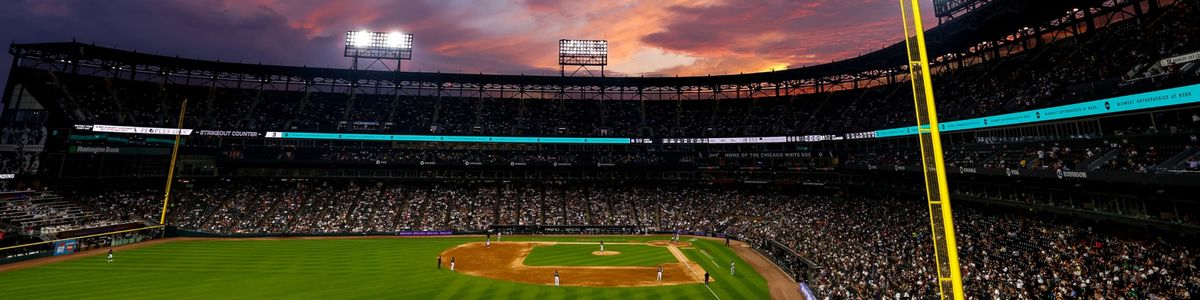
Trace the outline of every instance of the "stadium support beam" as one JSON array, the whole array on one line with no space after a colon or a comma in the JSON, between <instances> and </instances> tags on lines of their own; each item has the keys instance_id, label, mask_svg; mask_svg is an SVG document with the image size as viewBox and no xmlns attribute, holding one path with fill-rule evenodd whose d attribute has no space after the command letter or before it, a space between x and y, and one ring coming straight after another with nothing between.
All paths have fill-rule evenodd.
<instances>
[{"instance_id":1,"label":"stadium support beam","mask_svg":"<svg viewBox=\"0 0 1200 300\"><path fill-rule=\"evenodd\" d=\"M921 22L918 0L900 0L907 49L908 63L914 98L925 182L937 274L939 293L942 299L964 299L963 289L958 259L951 208L937 118L923 29Z\"/></svg>"}]
</instances>

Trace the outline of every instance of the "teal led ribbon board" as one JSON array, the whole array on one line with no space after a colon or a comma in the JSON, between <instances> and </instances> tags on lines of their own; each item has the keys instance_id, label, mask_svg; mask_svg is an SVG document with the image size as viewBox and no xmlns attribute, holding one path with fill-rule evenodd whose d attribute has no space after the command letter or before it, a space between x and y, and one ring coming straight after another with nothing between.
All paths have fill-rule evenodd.
<instances>
[{"instance_id":1,"label":"teal led ribbon board","mask_svg":"<svg viewBox=\"0 0 1200 300\"><path fill-rule=\"evenodd\" d=\"M1200 84L1187 86L1086 102L1006 114L940 123L938 128L942 131L956 131L1026 124L1039 122L1100 115L1185 104L1200 103ZM876 131L876 137L891 137L917 134L916 126L880 130Z\"/></svg>"}]
</instances>

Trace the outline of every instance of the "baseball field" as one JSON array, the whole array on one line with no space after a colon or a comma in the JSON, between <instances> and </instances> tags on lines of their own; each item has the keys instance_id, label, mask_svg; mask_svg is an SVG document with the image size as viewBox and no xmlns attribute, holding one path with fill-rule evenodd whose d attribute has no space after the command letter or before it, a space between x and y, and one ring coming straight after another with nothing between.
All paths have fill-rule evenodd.
<instances>
[{"instance_id":1,"label":"baseball field","mask_svg":"<svg viewBox=\"0 0 1200 300\"><path fill-rule=\"evenodd\" d=\"M768 282L721 241L685 237L680 243L668 243L669 236L618 236L508 237L487 247L479 237L288 239L172 239L148 242L116 250L114 262L107 263L102 250L18 266L0 266L0 295L7 299L428 299L627 299L769 299ZM553 286L553 271L559 271L562 286ZM655 279L658 265L665 269L663 282ZM705 271L713 276L708 287L701 283ZM600 240L606 241L605 253L598 253ZM736 275L730 275L729 266L731 261L736 265ZM450 257L455 259L456 271L449 271ZM443 256L443 268L437 268L437 257Z\"/></svg>"}]
</instances>

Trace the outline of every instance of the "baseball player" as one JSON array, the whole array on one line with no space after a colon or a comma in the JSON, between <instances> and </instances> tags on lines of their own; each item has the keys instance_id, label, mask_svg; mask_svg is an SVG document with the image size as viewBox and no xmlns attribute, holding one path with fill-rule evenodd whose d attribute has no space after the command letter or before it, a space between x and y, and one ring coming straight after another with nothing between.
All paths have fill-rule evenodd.
<instances>
[{"instance_id":1,"label":"baseball player","mask_svg":"<svg viewBox=\"0 0 1200 300\"><path fill-rule=\"evenodd\" d=\"M450 269L452 272L455 271L455 257L452 257L450 261Z\"/></svg>"},{"instance_id":2,"label":"baseball player","mask_svg":"<svg viewBox=\"0 0 1200 300\"><path fill-rule=\"evenodd\" d=\"M705 272L704 277L704 285L709 285L709 280L710 274L707 272Z\"/></svg>"},{"instance_id":3,"label":"baseball player","mask_svg":"<svg viewBox=\"0 0 1200 300\"><path fill-rule=\"evenodd\" d=\"M497 241L500 241L502 236L502 232L497 232Z\"/></svg>"},{"instance_id":4,"label":"baseball player","mask_svg":"<svg viewBox=\"0 0 1200 300\"><path fill-rule=\"evenodd\" d=\"M600 251L603 255L604 251L604 243L601 239L600 244Z\"/></svg>"},{"instance_id":5,"label":"baseball player","mask_svg":"<svg viewBox=\"0 0 1200 300\"><path fill-rule=\"evenodd\" d=\"M113 263L113 251L111 248L108 250L107 257L107 262L111 263L112 261Z\"/></svg>"},{"instance_id":6,"label":"baseball player","mask_svg":"<svg viewBox=\"0 0 1200 300\"><path fill-rule=\"evenodd\" d=\"M486 248L490 248L490 238L486 240L485 245L486 243Z\"/></svg>"},{"instance_id":7,"label":"baseball player","mask_svg":"<svg viewBox=\"0 0 1200 300\"><path fill-rule=\"evenodd\" d=\"M657 281L662 282L663 280L663 269L662 265L659 265L657 271Z\"/></svg>"},{"instance_id":8,"label":"baseball player","mask_svg":"<svg viewBox=\"0 0 1200 300\"><path fill-rule=\"evenodd\" d=\"M442 256L439 255L437 258L437 268L440 270L442 266Z\"/></svg>"},{"instance_id":9,"label":"baseball player","mask_svg":"<svg viewBox=\"0 0 1200 300\"><path fill-rule=\"evenodd\" d=\"M556 287L560 286L560 279L558 270L555 270L554 275L554 284Z\"/></svg>"},{"instance_id":10,"label":"baseball player","mask_svg":"<svg viewBox=\"0 0 1200 300\"><path fill-rule=\"evenodd\" d=\"M735 266L734 261L731 260L730 267L731 276L735 274Z\"/></svg>"}]
</instances>

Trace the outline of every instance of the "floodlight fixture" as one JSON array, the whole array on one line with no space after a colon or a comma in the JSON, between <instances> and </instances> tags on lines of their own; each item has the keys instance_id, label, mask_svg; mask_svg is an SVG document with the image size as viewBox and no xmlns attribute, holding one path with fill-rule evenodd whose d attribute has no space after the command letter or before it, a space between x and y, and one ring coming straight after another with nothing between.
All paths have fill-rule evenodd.
<instances>
[{"instance_id":1,"label":"floodlight fixture","mask_svg":"<svg viewBox=\"0 0 1200 300\"><path fill-rule=\"evenodd\" d=\"M370 37L370 33L365 31L348 31L347 34L347 45L358 48L363 48L368 46Z\"/></svg>"},{"instance_id":2,"label":"floodlight fixture","mask_svg":"<svg viewBox=\"0 0 1200 300\"><path fill-rule=\"evenodd\" d=\"M565 65L577 65L600 66L607 65L608 45L608 40L577 40L561 39L559 45L559 63Z\"/></svg>"},{"instance_id":3,"label":"floodlight fixture","mask_svg":"<svg viewBox=\"0 0 1200 300\"><path fill-rule=\"evenodd\" d=\"M357 69L357 62L359 58L381 60L397 60L397 71L401 60L412 60L413 40L413 34L398 32L374 32L363 30L356 31L347 31L345 45L344 56L354 58L354 63L351 68Z\"/></svg>"},{"instance_id":4,"label":"floodlight fixture","mask_svg":"<svg viewBox=\"0 0 1200 300\"><path fill-rule=\"evenodd\" d=\"M579 68L571 74L573 75L580 70L587 70L590 75L591 71L586 69L589 66L599 66L601 70L600 75L602 78L604 68L607 64L608 52L608 40L585 40L561 39L559 42L559 62L562 75L565 76L565 66L578 66Z\"/></svg>"}]
</instances>

